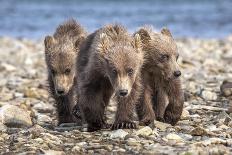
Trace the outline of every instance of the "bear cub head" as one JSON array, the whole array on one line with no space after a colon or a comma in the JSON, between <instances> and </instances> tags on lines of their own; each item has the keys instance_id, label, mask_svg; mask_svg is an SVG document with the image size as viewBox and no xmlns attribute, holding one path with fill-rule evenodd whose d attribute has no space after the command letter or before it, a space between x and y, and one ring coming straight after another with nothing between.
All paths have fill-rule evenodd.
<instances>
[{"instance_id":1,"label":"bear cub head","mask_svg":"<svg viewBox=\"0 0 232 155\"><path fill-rule=\"evenodd\" d=\"M57 39L51 36L46 36L44 41L45 47L45 57L48 69L48 73L52 79L55 90L55 92L58 96L62 96L67 94L72 87L73 85L74 79L76 75L76 65L77 49L79 41L75 41L77 42L75 43L69 39Z\"/></svg>"},{"instance_id":2,"label":"bear cub head","mask_svg":"<svg viewBox=\"0 0 232 155\"><path fill-rule=\"evenodd\" d=\"M134 83L137 77L140 73L140 69L143 63L143 53L141 47L142 45L139 34L138 34L133 37L129 36L126 32L121 34L119 33L116 38L115 40L115 37L103 32L99 36L98 48L98 52L103 60L104 72L106 78L107 76L112 86L116 96L121 97L127 97L131 92Z\"/></svg>"},{"instance_id":3,"label":"bear cub head","mask_svg":"<svg viewBox=\"0 0 232 155\"><path fill-rule=\"evenodd\" d=\"M171 33L167 28L163 28L160 33L155 33L149 28L142 28L137 32L140 34L143 44L143 48L145 52L146 50L145 56L149 62L148 62L152 69L155 69L152 71L158 72L158 74L161 74L164 79L170 81L170 80L174 80L179 77L181 76L181 72L177 63L177 62L179 55L177 46L171 34Z\"/></svg>"}]
</instances>

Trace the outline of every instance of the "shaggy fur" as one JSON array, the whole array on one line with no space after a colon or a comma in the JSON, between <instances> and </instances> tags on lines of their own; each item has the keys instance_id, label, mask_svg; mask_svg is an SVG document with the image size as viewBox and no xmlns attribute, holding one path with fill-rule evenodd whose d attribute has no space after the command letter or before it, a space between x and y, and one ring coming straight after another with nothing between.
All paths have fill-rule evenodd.
<instances>
[{"instance_id":1,"label":"shaggy fur","mask_svg":"<svg viewBox=\"0 0 232 155\"><path fill-rule=\"evenodd\" d=\"M143 50L145 53L146 62L144 64L142 72L144 84L146 89L144 94L145 96L150 94L153 102L147 101L141 101L138 107L138 111L140 120L146 119L147 121L152 120L152 117L149 118L149 116L153 116L151 111L151 107L150 103L152 103L155 114L157 119L174 125L178 122L182 113L184 100L183 99L183 94L181 86L181 82L179 77L181 74L179 67L177 63L178 56L178 51L177 46L169 30L165 28L161 30L161 33L155 33L149 28L145 27L140 29L136 34L140 34L142 40L143 46ZM142 114L141 113L141 107L147 111L147 116Z\"/></svg>"},{"instance_id":2,"label":"shaggy fur","mask_svg":"<svg viewBox=\"0 0 232 155\"><path fill-rule=\"evenodd\" d=\"M105 110L112 96L117 103L117 110L115 120L112 126L112 129L125 128L135 128L136 126L132 119L134 109L141 91L140 70L143 63L143 54L141 50L141 44L139 35L132 37L129 35L125 28L119 25L108 25L98 30L87 38L81 49L78 59L78 64L80 73L79 84L79 103L84 117L88 124L88 131L94 131L106 127L106 121L104 117Z\"/></svg>"},{"instance_id":3,"label":"shaggy fur","mask_svg":"<svg viewBox=\"0 0 232 155\"><path fill-rule=\"evenodd\" d=\"M59 26L53 36L46 36L44 41L45 49L45 57L48 71L48 75L49 91L51 95L55 100L57 107L58 120L58 124L75 122L77 121L72 114L72 110L77 101L77 97L76 93L77 85L76 61L80 46L86 36L86 33L82 27L74 20L70 20Z\"/></svg>"}]
</instances>

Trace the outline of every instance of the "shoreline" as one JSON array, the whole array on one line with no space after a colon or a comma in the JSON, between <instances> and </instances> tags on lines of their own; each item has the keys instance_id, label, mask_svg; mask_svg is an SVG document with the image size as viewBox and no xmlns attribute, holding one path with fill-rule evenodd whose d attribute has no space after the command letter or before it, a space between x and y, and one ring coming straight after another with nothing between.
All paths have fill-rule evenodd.
<instances>
[{"instance_id":1,"label":"shoreline","mask_svg":"<svg viewBox=\"0 0 232 155\"><path fill-rule=\"evenodd\" d=\"M225 40L232 39L232 33L230 34L229 34L223 37L198 37L182 36L175 36L174 34L174 39L177 40L184 40L188 39L195 40ZM4 35L0 35L1 40L3 38L5 38L19 40L29 40L37 42L38 41L43 41L43 40L47 34L48 35L49 35L53 33L53 32L49 33L44 35L44 36L32 38L28 37L20 36L14 36ZM132 35L134 31L130 32L132 31L129 31ZM92 32L93 31L89 32L92 33Z\"/></svg>"}]
</instances>

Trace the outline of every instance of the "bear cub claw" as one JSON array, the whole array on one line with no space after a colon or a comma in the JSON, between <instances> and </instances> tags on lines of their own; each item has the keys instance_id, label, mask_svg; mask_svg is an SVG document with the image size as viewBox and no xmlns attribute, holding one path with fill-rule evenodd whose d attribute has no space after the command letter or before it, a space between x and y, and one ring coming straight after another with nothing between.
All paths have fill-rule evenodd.
<instances>
[{"instance_id":1,"label":"bear cub claw","mask_svg":"<svg viewBox=\"0 0 232 155\"><path fill-rule=\"evenodd\" d=\"M132 122L121 122L119 123L114 123L111 128L111 130L124 129L136 129L137 128L136 123Z\"/></svg>"}]
</instances>

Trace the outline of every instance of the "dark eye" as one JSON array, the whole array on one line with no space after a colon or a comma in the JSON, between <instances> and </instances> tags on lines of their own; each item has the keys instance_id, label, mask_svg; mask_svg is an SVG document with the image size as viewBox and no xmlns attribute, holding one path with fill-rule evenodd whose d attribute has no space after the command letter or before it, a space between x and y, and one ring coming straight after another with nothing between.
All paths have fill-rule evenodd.
<instances>
[{"instance_id":1,"label":"dark eye","mask_svg":"<svg viewBox=\"0 0 232 155\"><path fill-rule=\"evenodd\" d=\"M127 74L130 76L133 75L133 71L134 72L132 68L130 68L127 70Z\"/></svg>"},{"instance_id":2,"label":"dark eye","mask_svg":"<svg viewBox=\"0 0 232 155\"><path fill-rule=\"evenodd\" d=\"M53 69L51 69L51 72L54 76L56 73L57 72Z\"/></svg>"},{"instance_id":3,"label":"dark eye","mask_svg":"<svg viewBox=\"0 0 232 155\"><path fill-rule=\"evenodd\" d=\"M113 69L112 72L115 77L117 74L117 70L115 69Z\"/></svg>"},{"instance_id":4,"label":"dark eye","mask_svg":"<svg viewBox=\"0 0 232 155\"><path fill-rule=\"evenodd\" d=\"M169 59L169 55L165 54L162 54L160 57L160 62L164 62L168 60Z\"/></svg>"},{"instance_id":5,"label":"dark eye","mask_svg":"<svg viewBox=\"0 0 232 155\"><path fill-rule=\"evenodd\" d=\"M65 70L65 74L67 75L70 74L71 70L72 69L68 68Z\"/></svg>"}]
</instances>

